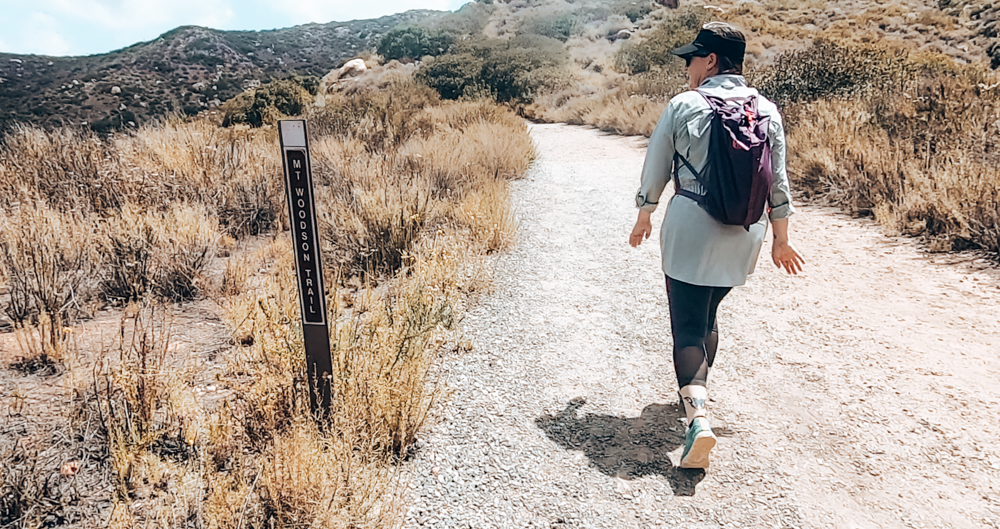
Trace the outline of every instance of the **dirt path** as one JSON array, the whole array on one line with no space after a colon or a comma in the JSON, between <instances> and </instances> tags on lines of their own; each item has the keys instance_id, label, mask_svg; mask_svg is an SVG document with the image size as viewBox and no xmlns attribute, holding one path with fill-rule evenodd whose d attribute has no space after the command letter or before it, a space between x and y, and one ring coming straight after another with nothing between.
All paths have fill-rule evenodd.
<instances>
[{"instance_id":1,"label":"dirt path","mask_svg":"<svg viewBox=\"0 0 1000 529\"><path fill-rule=\"evenodd\" d=\"M969 257L928 257L911 240L887 238L870 222L851 219L826 208L803 207L793 219L794 242L810 262L799 277L782 276L763 257L750 284L734 291L721 308L722 345L712 377L712 413L720 441L708 474L675 469L683 431L675 395L665 294L658 266L657 233L637 251L626 246L634 215L632 202L644 151L641 140L606 136L590 129L553 125L532 127L542 158L514 193L523 224L517 249L499 261L497 292L465 319L464 328L476 348L442 363L453 396L440 407L409 468L413 475L406 527L1000 527L1000 286L1000 275Z\"/></svg>"}]
</instances>

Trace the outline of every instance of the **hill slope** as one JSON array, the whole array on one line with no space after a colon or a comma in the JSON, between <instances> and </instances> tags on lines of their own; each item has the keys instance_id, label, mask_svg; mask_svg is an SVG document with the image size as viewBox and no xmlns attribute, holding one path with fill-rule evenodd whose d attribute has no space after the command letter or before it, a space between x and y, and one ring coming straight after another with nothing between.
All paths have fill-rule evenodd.
<instances>
[{"instance_id":1,"label":"hill slope","mask_svg":"<svg viewBox=\"0 0 1000 529\"><path fill-rule=\"evenodd\" d=\"M176 110L193 113L216 105L237 94L252 83L293 74L322 75L363 51L374 47L383 33L400 24L418 22L441 16L445 12L413 10L404 13L373 19L305 25L269 31L223 31L194 26L178 27L153 40L101 55L78 57L54 57L0 53L0 128L12 122L29 122L41 125L88 122L114 117L138 123Z\"/></svg>"}]
</instances>

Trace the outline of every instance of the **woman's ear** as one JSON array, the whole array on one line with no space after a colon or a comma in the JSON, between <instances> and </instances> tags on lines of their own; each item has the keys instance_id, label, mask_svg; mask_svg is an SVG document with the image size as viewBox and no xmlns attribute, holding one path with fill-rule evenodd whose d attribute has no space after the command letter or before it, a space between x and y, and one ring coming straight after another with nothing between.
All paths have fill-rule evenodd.
<instances>
[{"instance_id":1,"label":"woman's ear","mask_svg":"<svg viewBox=\"0 0 1000 529\"><path fill-rule=\"evenodd\" d=\"M707 57L706 70L710 76L718 73L719 67L719 59L717 53L710 53Z\"/></svg>"}]
</instances>

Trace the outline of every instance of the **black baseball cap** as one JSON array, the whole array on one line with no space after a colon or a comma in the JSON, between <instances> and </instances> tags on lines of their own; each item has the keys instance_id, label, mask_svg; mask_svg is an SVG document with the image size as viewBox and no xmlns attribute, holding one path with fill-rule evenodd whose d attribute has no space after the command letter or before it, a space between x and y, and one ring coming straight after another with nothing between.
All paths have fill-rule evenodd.
<instances>
[{"instance_id":1,"label":"black baseball cap","mask_svg":"<svg viewBox=\"0 0 1000 529\"><path fill-rule=\"evenodd\" d=\"M687 58L695 56L706 56L713 53L729 58L735 62L740 63L743 61L746 47L746 41L731 39L719 35L708 29L701 29L694 42L688 45L674 49L669 53L683 58Z\"/></svg>"}]
</instances>

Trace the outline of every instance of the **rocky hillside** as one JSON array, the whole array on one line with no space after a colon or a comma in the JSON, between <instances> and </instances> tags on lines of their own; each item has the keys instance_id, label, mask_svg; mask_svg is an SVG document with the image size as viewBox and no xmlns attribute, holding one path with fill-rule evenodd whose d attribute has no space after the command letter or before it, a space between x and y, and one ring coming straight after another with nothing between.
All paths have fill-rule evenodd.
<instances>
[{"instance_id":1,"label":"rocky hillside","mask_svg":"<svg viewBox=\"0 0 1000 529\"><path fill-rule=\"evenodd\" d=\"M971 28L977 32L976 42L986 50L990 57L993 69L1000 68L1000 3L980 0L939 0L939 6L949 14L960 19L966 19L963 25Z\"/></svg>"},{"instance_id":2,"label":"rocky hillside","mask_svg":"<svg viewBox=\"0 0 1000 529\"><path fill-rule=\"evenodd\" d=\"M888 40L907 42L909 48L948 56L960 63L990 61L995 69L1000 65L1000 5L982 0L894 0L888 3L865 0L716 0L709 7L701 0L642 0L479 0L456 12L413 11L372 20L306 25L270 31L221 31L191 26L177 28L156 39L107 54L83 57L53 57L0 54L0 129L17 121L42 125L87 124L99 131L141 122L173 112L192 114L211 109L255 84L294 74L321 76L359 54L375 48L384 34L403 23L426 29L396 36L401 47L419 44L420 38L449 34L456 45L470 35L506 39L521 35L539 35L563 42L576 68L594 72L627 71L613 64L630 42L647 38L679 3L690 12L719 12L724 19L734 18L756 34L748 50L751 61L763 65L785 50L801 48L817 38L848 38L865 42ZM602 73L599 85L607 84Z\"/></svg>"},{"instance_id":3,"label":"rocky hillside","mask_svg":"<svg viewBox=\"0 0 1000 529\"><path fill-rule=\"evenodd\" d=\"M41 125L80 124L84 122L102 128L119 123L139 123L175 111L191 114L214 107L255 83L294 74L321 76L361 52L374 48L383 33L400 24L420 22L441 16L443 12L414 10L377 19L305 25L269 31L222 31L193 26L178 27L155 39L106 54L81 57L54 57L0 53L0 129L14 122L28 122Z\"/></svg>"}]
</instances>

